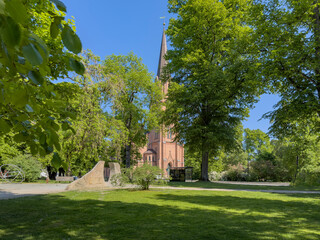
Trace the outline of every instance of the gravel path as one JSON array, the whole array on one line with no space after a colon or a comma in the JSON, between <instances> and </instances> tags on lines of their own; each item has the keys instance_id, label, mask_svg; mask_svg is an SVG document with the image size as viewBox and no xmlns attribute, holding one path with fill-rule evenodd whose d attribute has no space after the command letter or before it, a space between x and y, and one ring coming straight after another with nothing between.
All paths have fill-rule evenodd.
<instances>
[{"instance_id":1,"label":"gravel path","mask_svg":"<svg viewBox=\"0 0 320 240\"><path fill-rule=\"evenodd\" d=\"M67 184L15 184L11 184L4 183L0 184L0 199L8 199L27 196L39 195L41 194L56 193L65 191Z\"/></svg>"},{"instance_id":2,"label":"gravel path","mask_svg":"<svg viewBox=\"0 0 320 240\"><path fill-rule=\"evenodd\" d=\"M0 184L0 199L8 199L21 197L39 195L44 194L64 192L67 184ZM263 190L241 189L226 189L204 188L180 187L174 187L166 186L162 187L158 186L152 186L151 189L160 189L183 190L207 191L238 191L261 192L279 193L292 194L300 193L305 194L320 194L320 191L301 191L279 190ZM114 188L106 188L111 190L113 189L117 189L119 188ZM132 186L127 186L126 188L134 187ZM262 185L261 183L254 185ZM274 186L280 186L278 185L271 185Z\"/></svg>"}]
</instances>

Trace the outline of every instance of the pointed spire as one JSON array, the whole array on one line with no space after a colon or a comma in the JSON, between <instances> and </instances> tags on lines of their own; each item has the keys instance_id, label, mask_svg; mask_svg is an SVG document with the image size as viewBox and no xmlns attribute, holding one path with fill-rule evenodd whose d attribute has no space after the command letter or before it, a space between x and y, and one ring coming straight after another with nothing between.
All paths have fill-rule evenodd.
<instances>
[{"instance_id":1,"label":"pointed spire","mask_svg":"<svg viewBox=\"0 0 320 240\"><path fill-rule=\"evenodd\" d=\"M167 62L164 57L167 52L167 47L165 31L165 24L164 22L164 26L163 30L161 46L160 50L160 54L158 68L157 76L160 80L161 75L163 71L163 67L167 64Z\"/></svg>"}]
</instances>

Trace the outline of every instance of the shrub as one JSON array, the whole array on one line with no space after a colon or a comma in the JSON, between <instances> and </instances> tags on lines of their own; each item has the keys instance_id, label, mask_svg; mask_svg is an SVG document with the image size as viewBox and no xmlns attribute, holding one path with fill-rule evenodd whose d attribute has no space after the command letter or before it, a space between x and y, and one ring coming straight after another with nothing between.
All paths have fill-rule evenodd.
<instances>
[{"instance_id":1,"label":"shrub","mask_svg":"<svg viewBox=\"0 0 320 240\"><path fill-rule=\"evenodd\" d=\"M261 160L254 161L251 163L250 178L251 180L264 181L286 181L290 180L290 178L288 170L276 162L272 160L259 159Z\"/></svg>"},{"instance_id":2,"label":"shrub","mask_svg":"<svg viewBox=\"0 0 320 240\"><path fill-rule=\"evenodd\" d=\"M15 157L14 158L5 160L4 163L7 164L11 164L15 165L19 167L24 171L25 175L25 181L27 182L31 182L37 180L40 176L40 172L41 174L42 167L39 161L35 158L29 155L19 155Z\"/></svg>"},{"instance_id":3,"label":"shrub","mask_svg":"<svg viewBox=\"0 0 320 240\"><path fill-rule=\"evenodd\" d=\"M214 171L213 171L209 173L209 180L212 181L219 181L221 178L221 173Z\"/></svg>"},{"instance_id":4,"label":"shrub","mask_svg":"<svg viewBox=\"0 0 320 240\"><path fill-rule=\"evenodd\" d=\"M110 180L113 186L124 186L126 182L127 183L130 183L135 184L141 188L143 190L148 190L150 185L153 183L158 182L163 180L161 180L156 179L158 175L162 174L162 170L155 166L152 166L148 164L144 164L143 166L126 169L123 170L125 171L121 174L114 175Z\"/></svg>"},{"instance_id":5,"label":"shrub","mask_svg":"<svg viewBox=\"0 0 320 240\"><path fill-rule=\"evenodd\" d=\"M230 168L224 173L223 179L227 181L242 181L246 180L245 172L245 168L240 164L236 165L232 165L228 167Z\"/></svg>"},{"instance_id":6,"label":"shrub","mask_svg":"<svg viewBox=\"0 0 320 240\"><path fill-rule=\"evenodd\" d=\"M300 185L315 186L319 186L320 184L320 166L316 167L315 167L305 166L307 167L303 167L300 171L295 182L295 185Z\"/></svg>"}]
</instances>

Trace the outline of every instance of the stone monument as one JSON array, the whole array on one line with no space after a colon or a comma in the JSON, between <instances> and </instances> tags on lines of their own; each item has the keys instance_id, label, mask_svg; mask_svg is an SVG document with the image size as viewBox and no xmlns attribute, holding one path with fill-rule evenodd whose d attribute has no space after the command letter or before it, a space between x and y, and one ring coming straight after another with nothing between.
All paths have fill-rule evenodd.
<instances>
[{"instance_id":1,"label":"stone monument","mask_svg":"<svg viewBox=\"0 0 320 240\"><path fill-rule=\"evenodd\" d=\"M120 174L121 172L120 168L120 164L115 162L109 162L110 173L109 180L110 182L110 180L113 175Z\"/></svg>"},{"instance_id":2,"label":"stone monument","mask_svg":"<svg viewBox=\"0 0 320 240\"><path fill-rule=\"evenodd\" d=\"M103 161L99 161L93 169L81 178L73 182L67 186L66 190L83 190L99 188L103 188L108 186L104 179L104 166L105 162Z\"/></svg>"}]
</instances>

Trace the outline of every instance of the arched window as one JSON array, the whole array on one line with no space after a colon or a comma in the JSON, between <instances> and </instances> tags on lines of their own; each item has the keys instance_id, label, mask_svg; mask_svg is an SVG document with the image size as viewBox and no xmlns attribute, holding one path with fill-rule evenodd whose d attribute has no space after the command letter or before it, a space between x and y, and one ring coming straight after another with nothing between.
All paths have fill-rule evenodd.
<instances>
[{"instance_id":1,"label":"arched window","mask_svg":"<svg viewBox=\"0 0 320 240\"><path fill-rule=\"evenodd\" d=\"M149 163L151 160L151 156L149 156Z\"/></svg>"},{"instance_id":2,"label":"arched window","mask_svg":"<svg viewBox=\"0 0 320 240\"><path fill-rule=\"evenodd\" d=\"M173 138L172 137L172 133L170 128L168 128L167 137L169 139Z\"/></svg>"}]
</instances>

